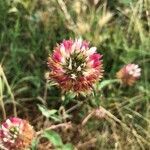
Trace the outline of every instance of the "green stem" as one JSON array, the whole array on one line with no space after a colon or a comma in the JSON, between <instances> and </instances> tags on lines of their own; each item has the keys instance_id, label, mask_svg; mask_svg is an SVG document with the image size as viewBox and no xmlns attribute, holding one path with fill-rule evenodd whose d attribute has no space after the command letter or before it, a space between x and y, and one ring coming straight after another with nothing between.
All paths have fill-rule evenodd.
<instances>
[{"instance_id":1,"label":"green stem","mask_svg":"<svg viewBox=\"0 0 150 150\"><path fill-rule=\"evenodd\" d=\"M3 70L2 66L0 64L0 72L4 82L8 90L8 92L10 95L12 100L13 106L13 112L15 117L17 117L17 112L15 99L10 87L8 83L7 79Z\"/></svg>"},{"instance_id":2,"label":"green stem","mask_svg":"<svg viewBox=\"0 0 150 150\"><path fill-rule=\"evenodd\" d=\"M0 84L1 84L0 86L1 86L0 88L0 104L2 109L2 115L3 115L3 119L5 120L6 119L6 110L5 110L5 106L3 101L3 89L2 89L3 87L2 87L2 78L1 78L1 72L0 72ZM1 70L0 70L1 71Z\"/></svg>"}]
</instances>

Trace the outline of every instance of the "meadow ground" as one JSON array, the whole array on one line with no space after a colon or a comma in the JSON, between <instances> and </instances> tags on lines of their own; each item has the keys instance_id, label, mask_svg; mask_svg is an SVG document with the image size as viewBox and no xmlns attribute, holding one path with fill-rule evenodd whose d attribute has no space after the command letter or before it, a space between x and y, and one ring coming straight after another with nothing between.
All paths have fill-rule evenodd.
<instances>
[{"instance_id":1,"label":"meadow ground","mask_svg":"<svg viewBox=\"0 0 150 150\"><path fill-rule=\"evenodd\" d=\"M37 138L33 140L31 149L36 150L48 150L52 149L69 150L75 149L92 150L150 150L150 96L149 92L150 88L150 27L150 0L124 0L120 1L110 0L6 0L0 0L0 107L0 121L3 122L6 118L16 115L21 118L29 121L37 132ZM50 71L47 65L48 57L52 52L57 43L61 42L65 39L75 39L81 37L85 40L89 41L91 46L97 46L97 52L103 55L103 62L104 74L102 79L95 86L91 95L80 95L76 96L73 92L64 93L55 83L45 78L45 74ZM138 64L141 69L141 76L134 85L130 86L121 84L116 78L116 74L124 65L132 63ZM98 113L99 116L95 115L95 110L100 110Z\"/></svg>"}]
</instances>

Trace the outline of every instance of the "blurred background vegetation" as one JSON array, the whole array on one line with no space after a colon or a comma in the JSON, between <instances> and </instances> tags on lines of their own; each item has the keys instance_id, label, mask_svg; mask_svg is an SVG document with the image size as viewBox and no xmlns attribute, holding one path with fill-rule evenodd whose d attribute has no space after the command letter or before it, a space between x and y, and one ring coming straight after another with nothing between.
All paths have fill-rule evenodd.
<instances>
[{"instance_id":1,"label":"blurred background vegetation","mask_svg":"<svg viewBox=\"0 0 150 150\"><path fill-rule=\"evenodd\" d=\"M47 64L47 57L52 51L55 45L65 39L80 37L89 41L91 45L97 46L98 51L103 55L104 70L105 71L103 80L98 83L94 96L87 97L84 106L75 111L65 115L66 119L70 120L75 124L74 131L65 134L61 131L58 131L65 142L69 142L79 149L112 150L112 149L119 150L146 150L150 149L150 96L149 92L150 88L150 33L150 1L148 0L73 0L0 0L0 63L4 71L6 79L0 78L0 99L4 101L6 111L8 116L12 115L12 99L14 99L17 106L17 114L21 117L30 120L37 130L38 130L56 122L63 122L62 112L62 108L66 110L75 105L79 101L83 99L75 100L73 94L63 95L59 89L51 84L47 84L44 75L48 71ZM116 73L123 65L129 63L137 63L142 69L142 76L136 85L131 87L121 86L115 82ZM121 123L111 118L98 120L90 119L87 123L85 128L81 130L79 126L80 122L92 109L101 106L112 113ZM97 139L92 144L85 146L80 144L92 139L93 137ZM54 116L48 116L43 112L43 111L54 109ZM40 111L46 116L44 118Z\"/></svg>"}]
</instances>

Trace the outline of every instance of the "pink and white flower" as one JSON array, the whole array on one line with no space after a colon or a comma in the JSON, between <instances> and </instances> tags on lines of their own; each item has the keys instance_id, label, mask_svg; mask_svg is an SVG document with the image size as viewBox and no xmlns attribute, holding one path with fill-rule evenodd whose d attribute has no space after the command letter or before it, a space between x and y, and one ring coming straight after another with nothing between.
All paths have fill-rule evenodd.
<instances>
[{"instance_id":1,"label":"pink and white flower","mask_svg":"<svg viewBox=\"0 0 150 150\"><path fill-rule=\"evenodd\" d=\"M117 76L120 80L121 79L122 82L127 85L133 85L136 81L141 75L141 68L138 68L140 67L136 64L128 64L126 65L118 71Z\"/></svg>"},{"instance_id":2,"label":"pink and white flower","mask_svg":"<svg viewBox=\"0 0 150 150\"><path fill-rule=\"evenodd\" d=\"M134 64L128 64L125 69L126 69L126 73L130 73L128 74L131 75L136 78L139 78L141 74L141 70L138 65Z\"/></svg>"},{"instance_id":3,"label":"pink and white flower","mask_svg":"<svg viewBox=\"0 0 150 150\"><path fill-rule=\"evenodd\" d=\"M72 39L68 40L65 40L54 48L53 54L49 56L48 61L48 66L50 70L49 77L49 79L51 79L55 81L64 91L68 91L70 90L77 93L82 93L91 91L92 88L95 82L102 78L103 71L102 66L102 59L101 61L102 56L96 52L96 47L91 47L90 49L88 42L81 39L71 40Z\"/></svg>"},{"instance_id":4,"label":"pink and white flower","mask_svg":"<svg viewBox=\"0 0 150 150\"><path fill-rule=\"evenodd\" d=\"M26 121L19 118L13 117L12 117L8 119L3 123L2 124L0 130L0 144L7 149L10 150L25 148L29 146L33 137L34 133L33 127ZM26 134L26 136L24 136L22 135ZM27 138L31 140L30 141L28 140L27 139Z\"/></svg>"}]
</instances>

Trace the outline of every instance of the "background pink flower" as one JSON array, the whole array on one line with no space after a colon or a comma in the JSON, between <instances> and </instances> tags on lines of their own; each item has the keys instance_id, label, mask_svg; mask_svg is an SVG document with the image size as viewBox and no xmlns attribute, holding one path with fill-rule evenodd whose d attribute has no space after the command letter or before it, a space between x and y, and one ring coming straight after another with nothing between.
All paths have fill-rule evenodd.
<instances>
[{"instance_id":1,"label":"background pink flower","mask_svg":"<svg viewBox=\"0 0 150 150\"><path fill-rule=\"evenodd\" d=\"M141 75L141 70L138 65L134 64L128 64L126 65L118 71L117 76L120 80L121 78L122 83L128 85L133 85L136 81Z\"/></svg>"},{"instance_id":2,"label":"background pink flower","mask_svg":"<svg viewBox=\"0 0 150 150\"><path fill-rule=\"evenodd\" d=\"M10 150L23 150L27 148L28 148L31 143L35 133L32 126L25 120L19 119L21 118L12 117L8 119L3 123L2 124L0 130L0 144L4 147Z\"/></svg>"}]
</instances>

